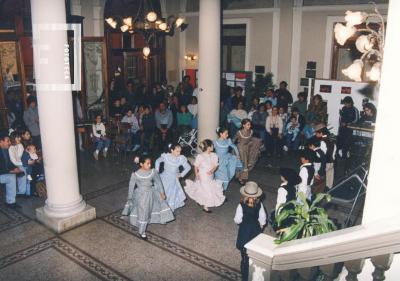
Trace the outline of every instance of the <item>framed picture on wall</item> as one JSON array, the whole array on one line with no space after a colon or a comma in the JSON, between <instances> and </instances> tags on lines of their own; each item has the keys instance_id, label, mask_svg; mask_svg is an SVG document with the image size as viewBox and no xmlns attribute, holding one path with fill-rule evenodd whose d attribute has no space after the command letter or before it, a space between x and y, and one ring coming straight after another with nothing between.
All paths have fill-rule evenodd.
<instances>
[{"instance_id":1,"label":"framed picture on wall","mask_svg":"<svg viewBox=\"0 0 400 281\"><path fill-rule=\"evenodd\" d=\"M352 88L350 87L341 87L341 94L351 94Z\"/></svg>"},{"instance_id":2,"label":"framed picture on wall","mask_svg":"<svg viewBox=\"0 0 400 281\"><path fill-rule=\"evenodd\" d=\"M320 85L320 87L319 91L323 93L331 93L332 91L332 86L330 85Z\"/></svg>"}]
</instances>

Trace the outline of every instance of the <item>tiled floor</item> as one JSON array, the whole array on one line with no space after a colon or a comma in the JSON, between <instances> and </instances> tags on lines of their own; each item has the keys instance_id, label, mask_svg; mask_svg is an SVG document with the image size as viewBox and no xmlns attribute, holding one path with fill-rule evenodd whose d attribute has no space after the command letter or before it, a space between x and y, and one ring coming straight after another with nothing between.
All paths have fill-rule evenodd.
<instances>
[{"instance_id":1,"label":"tiled floor","mask_svg":"<svg viewBox=\"0 0 400 281\"><path fill-rule=\"evenodd\" d=\"M82 154L79 162L81 192L87 203L96 208L97 219L59 235L47 229L35 220L35 208L44 205L44 200L38 198L18 199L23 208L16 211L8 209L0 203L0 280L187 280L240 280L240 254L235 247L237 228L233 221L234 212L239 200L239 183L232 182L227 193L228 202L221 207L213 209L213 213L207 215L191 200L186 200L186 206L176 211L176 220L166 225L151 225L148 229L148 242L142 241L136 235L136 230L120 216L120 211L125 203L128 189L128 182L131 170L129 161L101 160L95 163L88 155ZM297 167L297 160L288 156L276 161L260 160L257 167L251 174L251 179L257 181L264 190L264 205L269 210L273 209L276 198L276 189L279 183L278 165ZM270 163L276 168L267 168L266 163ZM267 227L266 232L271 232Z\"/></svg>"}]
</instances>

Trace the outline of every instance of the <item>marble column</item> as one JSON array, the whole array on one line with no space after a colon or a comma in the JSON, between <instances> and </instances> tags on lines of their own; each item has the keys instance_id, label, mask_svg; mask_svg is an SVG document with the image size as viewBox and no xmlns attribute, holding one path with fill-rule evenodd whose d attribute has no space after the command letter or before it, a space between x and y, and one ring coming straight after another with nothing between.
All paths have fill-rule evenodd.
<instances>
[{"instance_id":1,"label":"marble column","mask_svg":"<svg viewBox=\"0 0 400 281\"><path fill-rule=\"evenodd\" d=\"M216 129L219 123L220 97L220 63L221 33L221 8L220 1L210 0L200 0L199 21L199 68L198 86L199 90L198 99L199 115L198 119L199 137L199 141L209 138L211 140L216 138Z\"/></svg>"},{"instance_id":2,"label":"marble column","mask_svg":"<svg viewBox=\"0 0 400 281\"><path fill-rule=\"evenodd\" d=\"M400 37L398 34L398 28L400 25L400 1L390 1L388 7L387 24L382 71L378 100L376 126L368 182L362 223L367 224L371 222L398 216L400 213L400 205L398 200L397 177L398 169L400 161L400 151L398 148L398 140L394 134L394 128L398 128L398 104L400 104L400 95L392 90L398 88L399 79L398 74L400 58Z\"/></svg>"},{"instance_id":3,"label":"marble column","mask_svg":"<svg viewBox=\"0 0 400 281\"><path fill-rule=\"evenodd\" d=\"M61 232L96 217L95 209L87 205L80 194L79 187L75 144L71 84L67 69L68 65L67 56L68 52L67 37L67 32L58 26L66 23L65 0L31 0L34 59L35 72L42 145L48 197L43 207L36 210L37 219L57 232Z\"/></svg>"}]
</instances>

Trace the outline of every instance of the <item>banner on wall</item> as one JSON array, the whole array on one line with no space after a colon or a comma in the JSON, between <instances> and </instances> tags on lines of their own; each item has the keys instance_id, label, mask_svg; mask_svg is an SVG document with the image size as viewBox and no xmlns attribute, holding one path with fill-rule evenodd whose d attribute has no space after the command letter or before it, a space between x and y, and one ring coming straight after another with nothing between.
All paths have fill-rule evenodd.
<instances>
[{"instance_id":1,"label":"banner on wall","mask_svg":"<svg viewBox=\"0 0 400 281\"><path fill-rule=\"evenodd\" d=\"M361 112L362 108L362 102L365 97L366 99L365 89L372 86L368 83L362 82L345 81L331 80L319 79L315 79L314 88L314 95L319 94L322 98L327 104L328 116L328 127L331 128L331 133L337 134L339 126L340 110L344 105L340 103L345 96L351 96L354 102L354 106ZM369 96L370 102L377 106L377 100L372 100Z\"/></svg>"}]
</instances>

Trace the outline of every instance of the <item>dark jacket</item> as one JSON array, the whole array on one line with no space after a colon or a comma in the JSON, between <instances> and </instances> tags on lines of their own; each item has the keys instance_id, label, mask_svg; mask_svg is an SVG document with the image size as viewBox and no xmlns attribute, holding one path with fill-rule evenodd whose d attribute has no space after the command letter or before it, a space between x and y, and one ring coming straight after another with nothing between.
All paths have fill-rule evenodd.
<instances>
[{"instance_id":1,"label":"dark jacket","mask_svg":"<svg viewBox=\"0 0 400 281\"><path fill-rule=\"evenodd\" d=\"M9 154L8 149L0 149L0 175L7 174L9 174L11 170L15 169L16 167L11 161L9 157Z\"/></svg>"}]
</instances>

